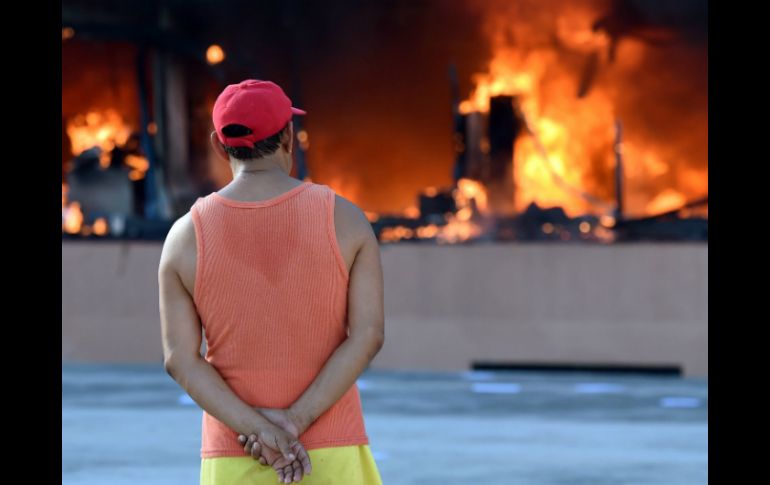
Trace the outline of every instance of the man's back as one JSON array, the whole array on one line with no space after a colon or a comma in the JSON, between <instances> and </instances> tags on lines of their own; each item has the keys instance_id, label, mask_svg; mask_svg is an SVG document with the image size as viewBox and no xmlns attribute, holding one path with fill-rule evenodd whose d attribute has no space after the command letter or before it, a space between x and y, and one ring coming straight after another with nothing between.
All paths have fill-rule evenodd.
<instances>
[{"instance_id":1,"label":"man's back","mask_svg":"<svg viewBox=\"0 0 770 485\"><path fill-rule=\"evenodd\" d=\"M346 220L344 205L335 218L336 195L328 186L303 182L269 199L239 200L214 193L198 200L192 208L183 240L185 268L179 275L193 298L206 335L207 349L206 358L241 399L256 407L285 408L296 400L313 380L329 357L347 336L348 286L351 271L342 250L348 254L366 244L355 230L363 216L358 209L357 220ZM363 420L358 389L354 384L344 396L314 422L300 438L307 449L368 443ZM203 424L202 457L241 455L235 432L205 412Z\"/></svg>"},{"instance_id":2,"label":"man's back","mask_svg":"<svg viewBox=\"0 0 770 485\"><path fill-rule=\"evenodd\" d=\"M381 276L378 243L372 231L371 226L362 210L350 201L335 193L334 208L334 225L336 242L347 274L352 278L354 261L359 261L361 266L365 265L375 279ZM183 285L190 295L194 294L197 258L197 246L195 230L191 212L188 212L176 222L170 233L166 243L173 259L175 268ZM255 201L271 199L277 195L259 195L272 193L261 187L248 192L231 194L223 190L219 193L234 200ZM287 192L299 183L279 191L278 195Z\"/></svg>"}]
</instances>

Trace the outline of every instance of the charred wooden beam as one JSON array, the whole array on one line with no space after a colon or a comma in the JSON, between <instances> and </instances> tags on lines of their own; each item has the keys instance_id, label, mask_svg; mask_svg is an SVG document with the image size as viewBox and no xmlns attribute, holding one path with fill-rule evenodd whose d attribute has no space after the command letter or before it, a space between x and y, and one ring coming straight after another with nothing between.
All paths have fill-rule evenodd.
<instances>
[{"instance_id":1,"label":"charred wooden beam","mask_svg":"<svg viewBox=\"0 0 770 485\"><path fill-rule=\"evenodd\" d=\"M523 129L522 123L518 116L514 104L518 100L512 96L501 95L490 98L490 109L488 121L488 137L489 143L488 166L488 172L483 175L483 181L488 188L488 195L490 206L496 212L501 214L514 213L514 182L513 178L514 152L514 142Z\"/></svg>"}]
</instances>

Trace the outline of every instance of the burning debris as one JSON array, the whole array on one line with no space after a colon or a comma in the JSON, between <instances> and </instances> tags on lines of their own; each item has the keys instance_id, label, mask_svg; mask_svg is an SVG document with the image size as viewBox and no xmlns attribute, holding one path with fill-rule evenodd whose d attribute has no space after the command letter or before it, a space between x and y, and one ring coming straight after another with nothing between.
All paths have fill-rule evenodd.
<instances>
[{"instance_id":1,"label":"burning debris","mask_svg":"<svg viewBox=\"0 0 770 485\"><path fill-rule=\"evenodd\" d=\"M338 108L321 82L315 91L306 83L301 92L328 123L297 128L297 178L309 180L312 165L328 167L319 179L359 205L378 208L366 213L381 241L432 241L443 244L477 241L565 241L608 242L643 239L706 240L708 211L706 42L691 34L693 1L675 2L680 7L657 0L557 0L546 2L491 0L474 4L485 39L473 37L473 48L490 47L489 64L471 77L471 90L461 94L457 72L451 71L454 158L436 155L440 134L429 140L433 150L417 150L414 138L405 137L395 154L401 166L372 149L373 140L404 121L377 115L379 99L368 98L373 109L357 109L356 117L336 116ZM211 104L228 68L245 53L223 51L227 39L207 39L195 48L202 70L178 59L188 55L167 45L149 74L143 53L146 40L128 35L116 57L113 44L108 50L88 43L89 21L61 29L72 59L88 52L91 65L69 61L67 105L62 107L68 145L63 151L62 233L67 237L163 237L168 229L171 209L149 210L164 191L174 195L176 216L190 206L187 202L227 182L230 172L206 150ZM392 174L408 165L434 168L427 180L435 180L436 166L452 165L451 184L424 188L416 194L413 206L403 209L413 188ZM392 176L376 190L367 190L344 166L371 170L369 179ZM189 15L168 5L158 18ZM147 183L159 166L166 186ZM316 46L304 45L309 58L324 58ZM336 117L355 128L341 131ZM339 143L339 133L350 135L350 144ZM412 81L393 84L392 88L405 90ZM358 159L368 153L368 163L360 164ZM439 8L425 3L415 9Z\"/></svg>"},{"instance_id":2,"label":"burning debris","mask_svg":"<svg viewBox=\"0 0 770 485\"><path fill-rule=\"evenodd\" d=\"M640 86L653 85L664 97L654 102L676 104L669 93L676 92L638 69L645 57L654 57L653 49L665 48L678 40L671 26L655 25L628 2L614 2L608 12L593 7L597 2L560 3L559 13L540 24L527 4L512 2L510 18L527 18L527 22L504 22L499 10L489 29L495 51L487 72L475 75L475 86L468 100L459 100L457 73L450 67L453 101L455 151L454 186L420 195L419 214L404 218L392 216L378 218L374 225L382 241L431 239L441 243L474 240L543 240L608 242L630 240L707 240L707 166L697 153L686 153L693 134L683 129L663 137L629 114L626 133L617 117L621 107L640 87L628 84L629 76L637 75ZM461 186L476 183L475 195L483 193L485 212L470 209L461 215L454 202L460 197L469 198ZM456 232L458 221L464 230ZM644 99L634 94L634 102Z\"/></svg>"},{"instance_id":3,"label":"burning debris","mask_svg":"<svg viewBox=\"0 0 770 485\"><path fill-rule=\"evenodd\" d=\"M114 109L101 112L95 111L76 116L67 123L66 131L74 157L65 165L66 183L62 183L62 234L69 237L140 237L152 226L157 226L156 233L162 237L168 227L168 223L154 224L144 220L145 188L144 179L149 167L149 161L142 153L139 133L134 132Z\"/></svg>"}]
</instances>

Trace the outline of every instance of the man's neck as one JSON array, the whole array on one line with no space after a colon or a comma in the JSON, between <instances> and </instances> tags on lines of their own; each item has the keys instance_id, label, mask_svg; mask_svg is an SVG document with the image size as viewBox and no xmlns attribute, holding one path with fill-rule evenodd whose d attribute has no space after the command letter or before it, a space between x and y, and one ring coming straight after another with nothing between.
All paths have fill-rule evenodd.
<instances>
[{"instance_id":1,"label":"man's neck","mask_svg":"<svg viewBox=\"0 0 770 485\"><path fill-rule=\"evenodd\" d=\"M231 167L234 179L245 177L251 178L257 176L270 179L277 178L283 178L288 175L282 167L274 161L269 159L260 159L260 160L244 162L237 160L231 161Z\"/></svg>"}]
</instances>

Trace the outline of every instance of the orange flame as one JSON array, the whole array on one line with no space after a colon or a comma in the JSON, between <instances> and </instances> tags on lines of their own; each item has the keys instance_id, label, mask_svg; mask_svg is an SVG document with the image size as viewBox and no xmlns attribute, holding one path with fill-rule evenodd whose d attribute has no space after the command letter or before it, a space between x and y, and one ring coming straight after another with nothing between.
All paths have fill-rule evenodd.
<instances>
[{"instance_id":1,"label":"orange flame","mask_svg":"<svg viewBox=\"0 0 770 485\"><path fill-rule=\"evenodd\" d=\"M99 218L95 220L92 228L95 235L102 236L106 235L108 231L108 224L104 218Z\"/></svg>"},{"instance_id":2,"label":"orange flame","mask_svg":"<svg viewBox=\"0 0 770 485\"><path fill-rule=\"evenodd\" d=\"M476 206L481 213L486 213L488 209L487 204L487 196L485 187L480 182L470 179L460 178L457 183L458 186L454 195L457 207L469 207L471 199L475 201Z\"/></svg>"},{"instance_id":3,"label":"orange flame","mask_svg":"<svg viewBox=\"0 0 770 485\"><path fill-rule=\"evenodd\" d=\"M534 134L520 134L514 148L513 175L516 185L515 206L520 212L533 202L545 207L560 206L572 217L585 213L607 214L614 197L613 173L615 164L613 149L618 102L626 96L638 106L634 113L643 113L648 106L638 105L651 95L634 86L637 78L653 79L644 64L651 48L639 41L625 39L617 45L617 62L609 63L609 35L592 27L602 12L586 3L558 2L557 9L496 2L495 15L488 16L486 28L494 52L486 72L473 75L474 87L468 99L460 103L460 113L488 112L491 96L514 95L520 111ZM683 158L675 145L687 146L686 133L657 140L646 139L637 132L629 131L624 134L624 158L626 171L627 211L648 214L662 203L652 203L659 194L671 203L671 187L679 188L686 181L686 189L677 202L707 194L707 171L704 160ZM590 63L598 67L591 87L582 97L578 97L578 87ZM700 164L705 168L682 175L689 168ZM607 202L598 205L594 199Z\"/></svg>"},{"instance_id":4,"label":"orange flame","mask_svg":"<svg viewBox=\"0 0 770 485\"><path fill-rule=\"evenodd\" d=\"M130 180L135 181L140 180L144 178L146 173L149 168L149 163L148 159L142 156L134 155L127 155L124 160L125 164L131 168L129 175Z\"/></svg>"},{"instance_id":5,"label":"orange flame","mask_svg":"<svg viewBox=\"0 0 770 485\"><path fill-rule=\"evenodd\" d=\"M206 58L207 62L211 65L215 65L220 63L226 58L224 51L220 46L216 44L211 44L207 49L206 54Z\"/></svg>"},{"instance_id":6,"label":"orange flame","mask_svg":"<svg viewBox=\"0 0 770 485\"><path fill-rule=\"evenodd\" d=\"M671 189L667 189L662 192L649 203L646 208L646 211L651 214L657 214L662 213L679 208L686 203L684 196L678 191Z\"/></svg>"},{"instance_id":7,"label":"orange flame","mask_svg":"<svg viewBox=\"0 0 770 485\"><path fill-rule=\"evenodd\" d=\"M473 220L475 215L484 215L487 210L487 195L485 187L477 181L463 178L458 180L457 186L452 192L456 210L455 213L445 213L446 224L442 225L430 224L412 229L403 226L399 226L383 229L380 234L380 241L385 242L391 242L414 237L421 239L434 238L440 243L457 243L479 236L483 232L481 226ZM405 210L403 215L416 220L420 215L417 207L411 206ZM436 196L439 192L438 187L427 187L423 192L429 196Z\"/></svg>"},{"instance_id":8,"label":"orange flame","mask_svg":"<svg viewBox=\"0 0 770 485\"><path fill-rule=\"evenodd\" d=\"M115 110L108 109L103 111L91 111L84 115L78 115L68 121L66 131L71 143L72 155L78 155L91 147L100 147L104 155L116 146L124 145L132 133L130 127L124 122L122 118ZM100 160L100 164L104 167L109 160L105 161Z\"/></svg>"},{"instance_id":9,"label":"orange flame","mask_svg":"<svg viewBox=\"0 0 770 485\"><path fill-rule=\"evenodd\" d=\"M63 218L62 228L64 232L71 234L76 234L80 233L83 223L83 215L80 204L77 202L72 202L67 207L62 210Z\"/></svg>"}]
</instances>

